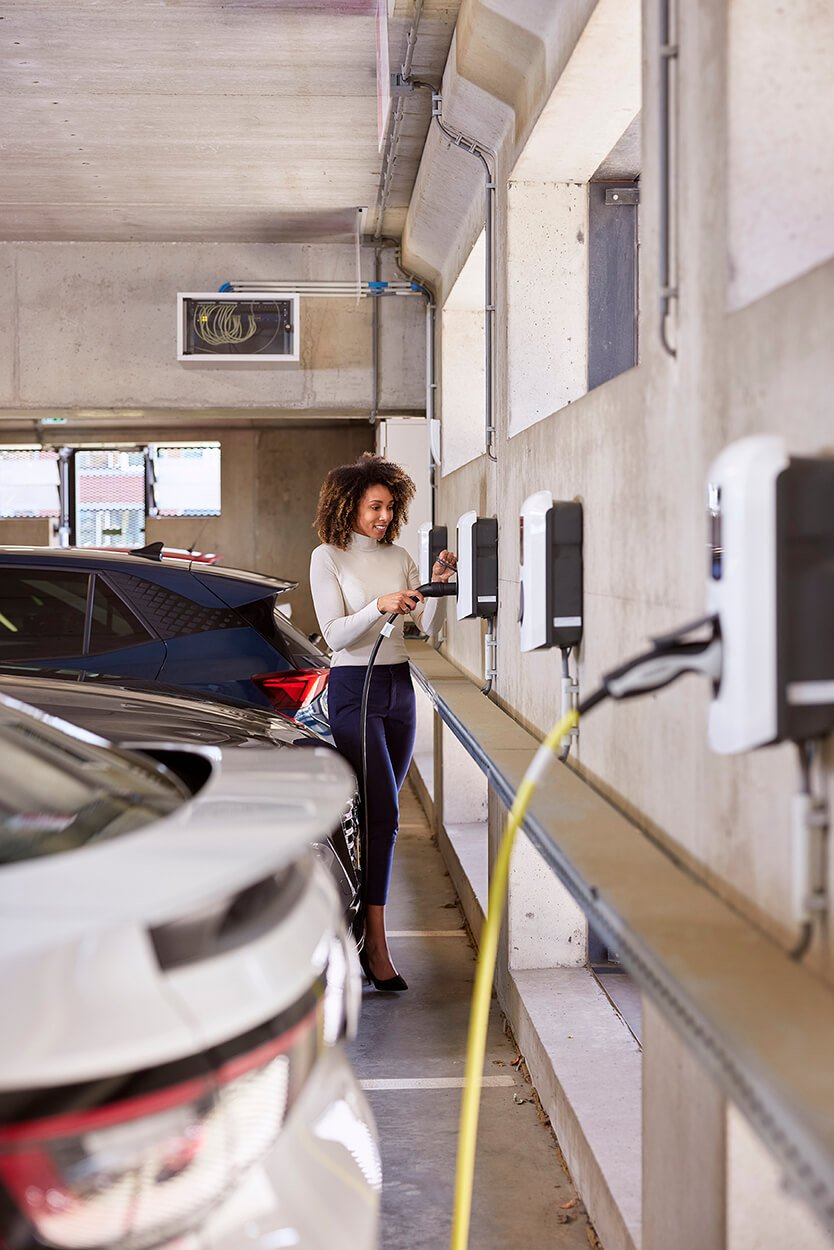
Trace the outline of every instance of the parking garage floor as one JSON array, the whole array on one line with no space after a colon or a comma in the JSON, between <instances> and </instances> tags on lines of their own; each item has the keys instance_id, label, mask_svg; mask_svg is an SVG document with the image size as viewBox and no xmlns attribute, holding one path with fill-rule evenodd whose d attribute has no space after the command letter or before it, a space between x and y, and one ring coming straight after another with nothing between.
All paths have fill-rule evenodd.
<instances>
[{"instance_id":1,"label":"parking garage floor","mask_svg":"<svg viewBox=\"0 0 834 1250\"><path fill-rule=\"evenodd\" d=\"M476 954L465 930L455 895L416 795L407 782L401 797L401 820L388 913L393 960L410 985L404 995L382 994L366 986L359 1035L351 1050L356 1070L368 1094L380 1131L384 1178L380 1250L441 1250L448 1245L452 1210L458 1117L465 1062L466 1033ZM493 1002L486 1054L470 1244L474 1250L585 1250L598 1244L548 1124L542 1120L513 1041L504 1031L502 1014Z\"/></svg>"}]
</instances>

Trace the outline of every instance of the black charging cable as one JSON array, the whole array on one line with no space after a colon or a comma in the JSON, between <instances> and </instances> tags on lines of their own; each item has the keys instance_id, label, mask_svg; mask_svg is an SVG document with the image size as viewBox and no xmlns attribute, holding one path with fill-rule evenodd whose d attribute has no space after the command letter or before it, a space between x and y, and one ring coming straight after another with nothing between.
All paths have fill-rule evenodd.
<instances>
[{"instance_id":1,"label":"black charging cable","mask_svg":"<svg viewBox=\"0 0 834 1250\"><path fill-rule=\"evenodd\" d=\"M390 637L397 619L402 613L392 612L382 627L373 647L368 661L363 688L360 711L363 809L361 826L362 842L362 853L360 891L360 907L363 917L366 907L368 836L367 736L367 724L368 706L372 674L377 655L384 639ZM437 581L425 584L405 593L421 595L424 599L457 596L457 583Z\"/></svg>"}]
</instances>

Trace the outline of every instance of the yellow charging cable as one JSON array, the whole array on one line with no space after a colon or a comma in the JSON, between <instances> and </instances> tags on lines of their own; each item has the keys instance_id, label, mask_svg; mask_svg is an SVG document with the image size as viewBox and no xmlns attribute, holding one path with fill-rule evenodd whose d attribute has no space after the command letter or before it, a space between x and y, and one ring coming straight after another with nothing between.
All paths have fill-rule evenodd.
<instances>
[{"instance_id":1,"label":"yellow charging cable","mask_svg":"<svg viewBox=\"0 0 834 1250\"><path fill-rule=\"evenodd\" d=\"M464 1086L460 1115L451 1250L468 1250L476 1145L488 1019L500 929L507 890L510 861L516 834L523 821L534 792L554 759L564 737L579 723L579 712L573 708L555 724L538 750L524 776L513 801L491 877L487 913L478 956L470 1016Z\"/></svg>"}]
</instances>

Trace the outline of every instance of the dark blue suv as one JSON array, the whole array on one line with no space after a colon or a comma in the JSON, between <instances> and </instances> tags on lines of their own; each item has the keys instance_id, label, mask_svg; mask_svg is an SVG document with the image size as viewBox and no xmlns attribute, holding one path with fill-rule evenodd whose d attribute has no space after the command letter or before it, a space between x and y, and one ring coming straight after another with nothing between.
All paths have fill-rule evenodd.
<instances>
[{"instance_id":1,"label":"dark blue suv","mask_svg":"<svg viewBox=\"0 0 834 1250\"><path fill-rule=\"evenodd\" d=\"M327 735L326 706L328 659L277 609L277 601L298 583L185 560L161 558L161 544L138 552L120 554L82 549L0 548L0 664L47 670L72 670L154 680L219 697L230 697L280 711Z\"/></svg>"}]
</instances>

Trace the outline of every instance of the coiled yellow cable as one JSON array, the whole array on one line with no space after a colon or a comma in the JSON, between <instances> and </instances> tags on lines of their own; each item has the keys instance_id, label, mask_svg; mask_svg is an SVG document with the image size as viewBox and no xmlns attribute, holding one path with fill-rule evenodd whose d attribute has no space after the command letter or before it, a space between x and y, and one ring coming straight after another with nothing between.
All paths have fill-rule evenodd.
<instances>
[{"instance_id":1,"label":"coiled yellow cable","mask_svg":"<svg viewBox=\"0 0 834 1250\"><path fill-rule=\"evenodd\" d=\"M500 929L507 889L510 861L516 834L524 819L533 793L555 757L563 737L579 722L579 713L573 708L553 726L524 775L511 807L490 882L487 912L479 950L471 1006L463 1096L461 1106L451 1243L451 1250L468 1250L476 1146L488 1019Z\"/></svg>"}]
</instances>

